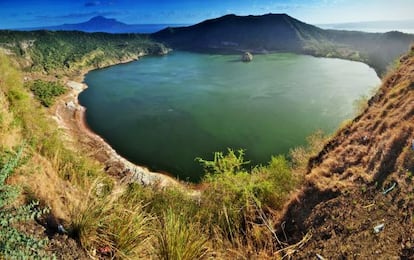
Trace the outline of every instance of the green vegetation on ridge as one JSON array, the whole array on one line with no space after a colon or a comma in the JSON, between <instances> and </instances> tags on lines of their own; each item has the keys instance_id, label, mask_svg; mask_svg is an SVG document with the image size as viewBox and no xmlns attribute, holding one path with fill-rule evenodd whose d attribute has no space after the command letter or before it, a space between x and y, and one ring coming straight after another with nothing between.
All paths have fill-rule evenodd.
<instances>
[{"instance_id":1,"label":"green vegetation on ridge","mask_svg":"<svg viewBox=\"0 0 414 260\"><path fill-rule=\"evenodd\" d=\"M61 71L68 72L76 72L83 69L92 69L106 66L126 60L132 59L136 59L140 56L147 54L152 54L156 55L165 53L167 51L163 45L154 42L145 36L134 34L87 33L74 31L55 32L47 31L19 32L18 31L0 31L0 48L7 50L5 51L15 55L15 59L28 71L49 73Z\"/></svg>"},{"instance_id":2,"label":"green vegetation on ridge","mask_svg":"<svg viewBox=\"0 0 414 260\"><path fill-rule=\"evenodd\" d=\"M65 93L66 92L66 88L60 83L56 82L52 82L40 80L36 80L33 82L29 83L29 87L36 97L44 106L49 107L53 104L55 98Z\"/></svg>"}]
</instances>

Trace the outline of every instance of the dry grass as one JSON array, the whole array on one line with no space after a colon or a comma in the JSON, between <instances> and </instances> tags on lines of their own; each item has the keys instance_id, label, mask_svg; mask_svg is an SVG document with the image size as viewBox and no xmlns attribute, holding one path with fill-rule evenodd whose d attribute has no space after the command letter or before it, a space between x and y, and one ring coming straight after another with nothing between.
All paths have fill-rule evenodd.
<instances>
[{"instance_id":1,"label":"dry grass","mask_svg":"<svg viewBox=\"0 0 414 260\"><path fill-rule=\"evenodd\" d=\"M209 250L207 246L208 238L202 233L200 233L201 229L199 225L195 224L176 213L172 210L168 209L159 220L159 228L155 230L156 236L155 254L159 259L168 260L173 260L178 259L182 260L203 259L207 258Z\"/></svg>"},{"instance_id":2,"label":"dry grass","mask_svg":"<svg viewBox=\"0 0 414 260\"><path fill-rule=\"evenodd\" d=\"M151 237L150 229L150 225L152 218L143 211L141 204L131 204L120 203L119 198L122 192L113 192L106 194L104 180L97 180L88 193L84 200L80 202L72 208L72 213L71 217L72 223L71 227L73 233L79 240L82 246L88 251L91 256L101 255L102 256L109 256L122 259L141 259L149 256L150 250L149 238Z\"/></svg>"},{"instance_id":3,"label":"dry grass","mask_svg":"<svg viewBox=\"0 0 414 260\"><path fill-rule=\"evenodd\" d=\"M46 205L51 209L51 213L57 218L64 220L66 222L70 222L70 206L75 204L82 199L85 192L76 188L69 182L60 178L50 161L38 154L33 154L25 165L21 167L17 173L11 180L15 183L21 183L26 193L31 197L39 199L42 203Z\"/></svg>"}]
</instances>

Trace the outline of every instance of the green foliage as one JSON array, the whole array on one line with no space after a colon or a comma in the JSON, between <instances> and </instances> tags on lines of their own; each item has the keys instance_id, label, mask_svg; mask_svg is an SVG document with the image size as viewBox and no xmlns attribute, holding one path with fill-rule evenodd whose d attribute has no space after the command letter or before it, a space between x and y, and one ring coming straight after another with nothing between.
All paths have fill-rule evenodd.
<instances>
[{"instance_id":1,"label":"green foliage","mask_svg":"<svg viewBox=\"0 0 414 260\"><path fill-rule=\"evenodd\" d=\"M83 33L85 32L69 31L64 32L40 31L24 32L12 31L0 31L0 46L9 50L15 53L19 62L30 71L47 72L51 72L62 71L71 72L83 69L97 68L106 66L112 63L127 59L134 59L140 54L159 54L165 52L165 47L161 44L152 41L147 36L134 34ZM29 67L27 63L32 63Z\"/></svg>"},{"instance_id":2,"label":"green foliage","mask_svg":"<svg viewBox=\"0 0 414 260\"><path fill-rule=\"evenodd\" d=\"M17 187L12 186L8 185L5 184L6 179L11 175L16 167L17 167L22 155L23 150L22 146L18 151L16 155L8 160L2 167L0 171L0 208L2 208L10 204L15 200L19 193Z\"/></svg>"},{"instance_id":3,"label":"green foliage","mask_svg":"<svg viewBox=\"0 0 414 260\"><path fill-rule=\"evenodd\" d=\"M44 106L49 107L53 104L55 98L65 93L66 92L66 88L60 83L56 82L50 82L41 80L37 80L30 84L30 89L34 94L35 96Z\"/></svg>"},{"instance_id":4,"label":"green foliage","mask_svg":"<svg viewBox=\"0 0 414 260\"><path fill-rule=\"evenodd\" d=\"M237 155L232 149L228 149L228 154L225 155L221 152L215 152L213 161L207 161L201 158L196 158L196 160L200 162L204 167L206 171L210 176L214 174L222 174L229 173L234 174L241 170L242 166L247 164L250 162L244 160L244 150L239 150Z\"/></svg>"},{"instance_id":5,"label":"green foliage","mask_svg":"<svg viewBox=\"0 0 414 260\"><path fill-rule=\"evenodd\" d=\"M17 229L20 223L31 221L47 212L47 210L38 210L39 203L33 202L28 205L21 206L16 208L10 205L15 201L20 192L18 188L5 183L6 179L12 174L17 167L22 156L23 146L21 146L16 154L7 160L0 170L0 256L7 258L23 259L30 258L39 258L47 256L44 248L47 244L47 239L38 239L32 236L27 235Z\"/></svg>"},{"instance_id":6,"label":"green foliage","mask_svg":"<svg viewBox=\"0 0 414 260\"><path fill-rule=\"evenodd\" d=\"M155 248L155 252L159 259L168 260L184 260L201 259L205 258L208 252L208 247L206 246L208 239L201 233L197 232L200 228L200 227L188 221L181 215L176 213L170 209L166 210L159 221L160 228L156 233L156 239L157 243Z\"/></svg>"},{"instance_id":7,"label":"green foliage","mask_svg":"<svg viewBox=\"0 0 414 260\"><path fill-rule=\"evenodd\" d=\"M243 160L244 151L235 152L229 148L228 154L216 153L213 161L198 160L204 165L207 173L203 183L208 187L202 192L201 203L200 221L208 226L211 233L218 226L222 234L233 242L242 233L251 229L251 224L255 222L258 213L267 208L277 209L281 207L290 191L296 186L296 180L291 171L287 160L282 156L272 157L271 162L266 166L260 166L255 168L250 172L241 167L248 163Z\"/></svg>"},{"instance_id":8,"label":"green foliage","mask_svg":"<svg viewBox=\"0 0 414 260\"><path fill-rule=\"evenodd\" d=\"M156 186L145 186L135 183L130 183L121 197L122 203L129 203L145 205L144 210L149 214L161 217L167 208L172 208L176 212L186 216L189 218L195 218L200 209L200 205L198 203L187 191L171 187L160 189Z\"/></svg>"}]
</instances>

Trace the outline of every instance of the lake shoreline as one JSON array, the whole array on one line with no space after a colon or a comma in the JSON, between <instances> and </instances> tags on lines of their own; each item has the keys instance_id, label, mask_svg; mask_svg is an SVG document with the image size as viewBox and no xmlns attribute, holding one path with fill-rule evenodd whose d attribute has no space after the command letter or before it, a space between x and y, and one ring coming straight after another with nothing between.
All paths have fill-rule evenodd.
<instances>
[{"instance_id":1,"label":"lake shoreline","mask_svg":"<svg viewBox=\"0 0 414 260\"><path fill-rule=\"evenodd\" d=\"M185 183L181 182L175 178L170 176L165 173L151 171L146 167L134 164L120 155L107 143L105 139L100 136L91 129L87 123L86 118L86 108L81 105L79 101L79 97L80 93L89 87L84 82L84 78L87 73L93 70L103 68L91 68L93 69L82 70L79 76L69 77L65 82L69 89L69 92L57 100L53 110L53 117L60 127L68 134L70 139L80 144L80 149L86 151L88 155L94 158L98 161L103 164L105 172L125 183L135 182L144 185L157 185L161 187L172 186L185 187ZM106 67L137 61L146 54L142 54L137 57L119 61Z\"/></svg>"},{"instance_id":2,"label":"lake shoreline","mask_svg":"<svg viewBox=\"0 0 414 260\"><path fill-rule=\"evenodd\" d=\"M212 154L217 151L224 152L229 148L246 150L246 158L252 161L252 165L268 163L272 155L282 154L286 155L291 148L304 145L306 138L319 128L332 133L342 121L353 116L353 101L367 92L372 83L378 84L378 78L374 71L368 66L359 62L348 61L335 58L322 58L291 53L274 53L266 55L256 55L252 63L246 64L242 62L239 55L216 55L202 54L183 51L176 51L164 58L148 57L140 62L93 71L87 75L85 80L92 88L82 93L80 100L88 109L87 118L94 130L100 134L123 155L137 163L144 162L155 169L167 170L182 179L197 182L203 174L202 166L194 158L212 159ZM355 82L349 82L355 76Z\"/></svg>"},{"instance_id":3,"label":"lake shoreline","mask_svg":"<svg viewBox=\"0 0 414 260\"><path fill-rule=\"evenodd\" d=\"M179 180L171 174L164 172L154 172L144 166L133 163L121 155L101 136L94 132L88 124L86 118L86 108L81 105L79 101L79 95L88 87L84 81L86 74L94 70L98 70L107 67L128 63L139 60L139 58L147 55L143 54L140 56L118 61L112 63L107 66L82 70L79 75L67 78L66 83L71 91L57 102L55 116L60 126L69 130L70 135L72 135L90 155L104 165L106 171L109 175L113 176L122 181L142 183L144 185L158 183L162 186L174 185L185 186L197 186L197 184L193 185ZM308 57L313 55L304 55Z\"/></svg>"}]
</instances>

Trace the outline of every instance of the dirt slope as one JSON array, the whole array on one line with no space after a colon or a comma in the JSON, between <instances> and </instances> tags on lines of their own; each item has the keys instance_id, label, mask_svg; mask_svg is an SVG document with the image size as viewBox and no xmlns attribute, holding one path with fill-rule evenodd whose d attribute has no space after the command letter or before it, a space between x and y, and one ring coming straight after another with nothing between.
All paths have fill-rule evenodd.
<instances>
[{"instance_id":1,"label":"dirt slope","mask_svg":"<svg viewBox=\"0 0 414 260\"><path fill-rule=\"evenodd\" d=\"M414 45L408 54L400 59L400 66L391 74L385 78L378 92L369 102L368 108L358 117L336 134L318 155L310 160L306 177L306 183L298 198L291 202L284 216L286 223L284 231L292 244L299 241L307 232L311 232L312 238L294 255L294 259L305 259L316 258L318 254L326 259L414 259L414 91ZM374 227L384 223L384 228L376 234Z\"/></svg>"}]
</instances>

